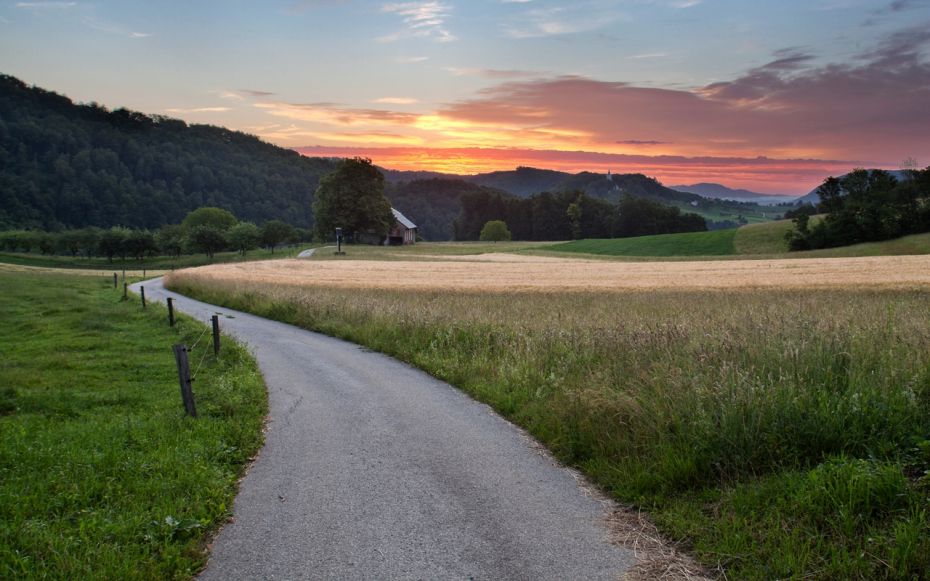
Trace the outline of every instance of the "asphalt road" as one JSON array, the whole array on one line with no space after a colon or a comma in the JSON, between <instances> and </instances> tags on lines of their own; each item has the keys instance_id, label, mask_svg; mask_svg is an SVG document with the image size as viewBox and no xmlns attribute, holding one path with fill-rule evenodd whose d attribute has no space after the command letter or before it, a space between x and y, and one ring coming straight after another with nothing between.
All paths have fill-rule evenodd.
<instances>
[{"instance_id":1,"label":"asphalt road","mask_svg":"<svg viewBox=\"0 0 930 581\"><path fill-rule=\"evenodd\" d=\"M346 342L262 318L202 303L165 290L159 278L142 283L151 302L173 296L178 310L203 321L220 312L222 330L251 346L269 390L270 416L265 446L242 483L234 508L234 520L220 531L202 580L281 579L615 579L635 561L630 551L608 543L604 503L588 495L571 473L544 454L517 428L449 385L396 360Z\"/></svg>"}]
</instances>

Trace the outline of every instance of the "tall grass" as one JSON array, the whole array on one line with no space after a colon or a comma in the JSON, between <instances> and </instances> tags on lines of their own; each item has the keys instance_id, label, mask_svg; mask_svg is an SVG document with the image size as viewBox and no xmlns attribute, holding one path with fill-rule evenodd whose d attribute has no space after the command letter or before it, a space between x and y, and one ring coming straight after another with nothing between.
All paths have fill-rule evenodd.
<instances>
[{"instance_id":1,"label":"tall grass","mask_svg":"<svg viewBox=\"0 0 930 581\"><path fill-rule=\"evenodd\" d=\"M580 467L616 496L649 509L670 536L687 539L704 563L725 568L734 578L913 578L930 574L930 522L928 518L928 478L922 474L930 467L930 293L909 291L800 292L796 291L567 293L505 293L352 291L209 281L192 271L171 274L169 285L180 292L345 338L394 355L451 382L526 427L565 461Z\"/></svg>"}]
</instances>

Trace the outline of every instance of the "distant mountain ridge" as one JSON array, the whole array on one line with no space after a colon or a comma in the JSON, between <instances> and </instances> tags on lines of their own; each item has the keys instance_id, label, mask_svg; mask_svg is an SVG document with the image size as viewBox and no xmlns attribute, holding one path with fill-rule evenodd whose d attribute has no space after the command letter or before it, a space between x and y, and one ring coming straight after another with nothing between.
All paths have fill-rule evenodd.
<instances>
[{"instance_id":1,"label":"distant mountain ridge","mask_svg":"<svg viewBox=\"0 0 930 581\"><path fill-rule=\"evenodd\" d=\"M706 198L714 198L723 200L746 201L769 205L792 202L797 199L796 196L786 196L760 193L744 189L738 189L730 188L721 184L703 182L690 185L677 185L669 186L670 188L678 191L696 194Z\"/></svg>"}]
</instances>

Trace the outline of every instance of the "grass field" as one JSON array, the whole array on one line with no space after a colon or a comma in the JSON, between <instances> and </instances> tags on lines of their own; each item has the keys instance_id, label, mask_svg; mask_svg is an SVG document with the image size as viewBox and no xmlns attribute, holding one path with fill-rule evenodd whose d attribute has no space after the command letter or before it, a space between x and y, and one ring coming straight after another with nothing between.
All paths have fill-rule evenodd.
<instances>
[{"instance_id":1,"label":"grass field","mask_svg":"<svg viewBox=\"0 0 930 581\"><path fill-rule=\"evenodd\" d=\"M155 304L143 311L137 300L121 301L109 278L29 273L0 268L0 445L0 579L188 579L203 565L208 538L230 514L239 476L260 445L266 403L263 383L253 360L244 349L227 340L218 362L208 355L195 381L199 419L189 419L183 415L171 345L180 341L192 345L207 327L183 316L174 329L168 327L165 308ZM208 334L192 354L194 367L209 340Z\"/></svg>"},{"instance_id":2,"label":"grass field","mask_svg":"<svg viewBox=\"0 0 930 581\"><path fill-rule=\"evenodd\" d=\"M212 260L203 254L183 255L179 257L165 256L150 257L140 262L133 259L124 260L116 258L112 261L102 257L85 258L56 255L43 255L37 252L25 253L0 252L0 264L6 264L63 269L142 270L161 271L219 263L276 259L296 256L298 252L313 245L307 244L293 247L278 248L274 253L264 248L250 251L244 256L237 252L227 252L217 253Z\"/></svg>"},{"instance_id":3,"label":"grass field","mask_svg":"<svg viewBox=\"0 0 930 581\"><path fill-rule=\"evenodd\" d=\"M409 275L392 262L376 275L362 269L345 274L360 281L349 291L304 280L290 285L255 279L247 271L234 278L210 276L210 268L172 273L169 284L180 292L345 338L399 357L463 389L525 427L563 460L580 468L613 495L647 510L670 538L681 539L709 568L723 570L729 579L915 579L930 576L930 333L928 285L900 291L860 285L854 290L686 290L664 287L619 290L523 292L460 290L442 284L414 289L366 288L361 281L392 276L400 284ZM471 279L491 283L498 274L475 268ZM437 263L419 263L438 282ZM546 261L552 278L564 268Z\"/></svg>"},{"instance_id":4,"label":"grass field","mask_svg":"<svg viewBox=\"0 0 930 581\"><path fill-rule=\"evenodd\" d=\"M783 258L823 258L930 254L930 233L913 235L887 241L860 244L836 248L790 253L784 235L794 227L790 220L781 220L744 226L737 229L613 239L581 240L550 245L539 249L549 253L562 252L595 256L630 258L644 257L649 258L688 259L704 257L721 257L744 258L748 257Z\"/></svg>"}]
</instances>

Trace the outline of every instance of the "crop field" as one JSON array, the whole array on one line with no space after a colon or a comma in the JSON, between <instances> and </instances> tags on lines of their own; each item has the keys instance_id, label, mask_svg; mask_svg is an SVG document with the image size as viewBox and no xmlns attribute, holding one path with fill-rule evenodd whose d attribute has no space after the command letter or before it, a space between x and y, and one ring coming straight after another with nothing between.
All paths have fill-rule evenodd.
<instances>
[{"instance_id":1,"label":"crop field","mask_svg":"<svg viewBox=\"0 0 930 581\"><path fill-rule=\"evenodd\" d=\"M794 289L871 287L892 288L926 288L930 283L930 256L865 257L828 259L662 262L612 262L513 254L484 254L459 257L420 255L420 260L296 260L218 265L189 270L202 278L217 282L248 281L273 285L363 289L368 288L428 291L445 290L531 292L635 290L671 288L676 289L735 289L786 288Z\"/></svg>"},{"instance_id":2,"label":"crop field","mask_svg":"<svg viewBox=\"0 0 930 581\"><path fill-rule=\"evenodd\" d=\"M699 263L621 264L493 255L470 259L419 262L333 261L281 261L242 268L230 264L169 274L169 285L180 292L355 341L403 359L461 388L530 430L561 459L580 468L616 497L647 510L669 538L682 540L708 567L739 579L911 579L930 573L930 321L929 262L924 258L864 260Z\"/></svg>"}]
</instances>

